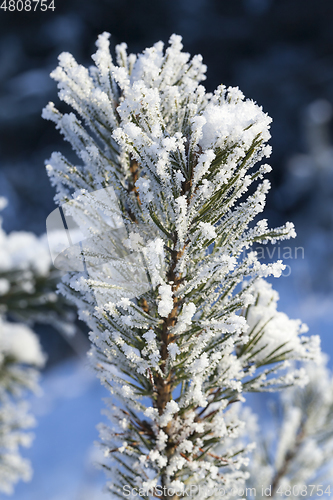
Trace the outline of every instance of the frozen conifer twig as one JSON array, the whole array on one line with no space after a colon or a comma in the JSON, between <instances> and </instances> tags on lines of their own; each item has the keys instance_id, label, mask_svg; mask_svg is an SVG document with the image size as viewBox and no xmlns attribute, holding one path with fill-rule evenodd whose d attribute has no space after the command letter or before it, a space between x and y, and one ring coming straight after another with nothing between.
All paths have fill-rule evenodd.
<instances>
[{"instance_id":1,"label":"frozen conifer twig","mask_svg":"<svg viewBox=\"0 0 333 500\"><path fill-rule=\"evenodd\" d=\"M35 421L29 410L27 399L29 393L38 391L39 370L44 366L45 360L37 335L29 328L36 322L51 323L65 334L73 334L73 312L56 293L56 286L60 272L53 267L45 235L38 238L34 233L22 231L7 234L2 227L2 220L0 216L0 491L10 495L13 491L16 483L20 480L28 481L32 475L32 468L29 461L21 456L20 446L31 446L33 435L26 430L34 426ZM0 197L0 211L7 205L7 199Z\"/></svg>"},{"instance_id":2,"label":"frozen conifer twig","mask_svg":"<svg viewBox=\"0 0 333 500\"><path fill-rule=\"evenodd\" d=\"M53 267L46 235L36 236L33 232L21 231L14 231L8 234L4 230L2 226L2 217L0 217L0 314L31 326L35 323L50 323L64 334L71 335L75 330L73 323L75 316L72 310L56 292L56 287L60 277L59 271ZM7 200L0 196L0 212L7 204Z\"/></svg>"},{"instance_id":3,"label":"frozen conifer twig","mask_svg":"<svg viewBox=\"0 0 333 500\"><path fill-rule=\"evenodd\" d=\"M285 490L290 498L310 498L314 494L330 496L331 492L330 484L332 476L333 466L332 452L333 446L333 375L327 367L327 356L323 354L318 363L309 363L305 368L309 378L309 382L304 388L292 387L283 392L272 408L272 413L276 418L276 432L265 433L259 432L251 437L257 440L257 445L250 462L251 475L247 487L256 487L260 499L263 485L265 489L271 487L271 498L283 498Z\"/></svg>"},{"instance_id":4,"label":"frozen conifer twig","mask_svg":"<svg viewBox=\"0 0 333 500\"><path fill-rule=\"evenodd\" d=\"M204 80L206 68L200 56L191 57L182 51L181 37L173 35L166 50L161 41L137 56L127 53L125 44L116 47L116 63L111 59L107 32L98 37L94 66L87 69L79 65L69 53L60 54L58 67L51 75L58 83L60 98L72 107L76 113L62 114L50 102L43 112L44 118L53 121L77 154L80 164L75 166L59 153L53 153L47 164L47 170L57 191L56 202L67 205L68 212L93 240L86 256L94 272L69 271L59 289L77 304L80 316L91 328L91 362L112 396L107 413L113 426L100 425L101 440L107 457L113 461L113 469L104 464L112 479L108 486L111 493L122 498L127 487L150 492L150 496L173 497L162 486L180 491L188 485L201 485L197 498L220 498L219 487L224 489L226 498L231 498L231 488L242 486L248 475L243 466L247 464L246 452L236 442L245 425L233 410L233 402L243 400L243 392L279 389L289 385L305 384L304 371L290 368L290 360L315 358L319 353L318 339L299 335L305 330L300 324L276 312L276 296L264 279L268 275L281 276L283 263L262 264L251 250L253 243L274 242L296 236L292 223L270 230L265 220L253 221L263 210L270 183L264 177L271 169L262 160L270 155L269 130L271 119L252 100L246 100L239 89L221 86L212 94L207 94L200 82ZM99 244L108 217L96 218L98 211L112 216L112 210L90 193L108 192L111 186L114 190L128 238L126 248L143 256L149 281L149 289L133 298L127 294L126 281L134 280L134 262L123 266L119 260L117 270L122 277L112 283L106 257L118 236L110 234ZM257 188L248 196L247 191L254 182ZM103 266L95 267L98 259L103 260Z\"/></svg>"},{"instance_id":5,"label":"frozen conifer twig","mask_svg":"<svg viewBox=\"0 0 333 500\"><path fill-rule=\"evenodd\" d=\"M14 485L20 480L29 481L33 472L29 461L20 455L20 446L30 446L33 436L25 430L34 426L34 418L29 412L29 408L25 399L27 391L37 392L38 388L39 369L44 365L45 357L42 351L37 337L30 328L22 324L9 323L0 316L0 491L7 494L13 493Z\"/></svg>"}]
</instances>

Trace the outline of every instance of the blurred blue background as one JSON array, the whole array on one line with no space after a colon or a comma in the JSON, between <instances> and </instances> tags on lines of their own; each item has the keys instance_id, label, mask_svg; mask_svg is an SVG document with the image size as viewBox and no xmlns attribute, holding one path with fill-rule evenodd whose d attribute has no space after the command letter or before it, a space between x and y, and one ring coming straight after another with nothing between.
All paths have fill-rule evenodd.
<instances>
[{"instance_id":1,"label":"blurred blue background","mask_svg":"<svg viewBox=\"0 0 333 500\"><path fill-rule=\"evenodd\" d=\"M0 12L0 195L8 197L9 203L3 213L5 230L30 230L38 234L45 232L45 218L54 209L53 192L44 169L44 161L54 150L66 151L68 147L51 125L40 118L41 110L48 100L57 101L55 84L48 75L57 64L57 56L62 51L70 51L82 64L89 64L97 35L106 30L112 33L111 45L126 41L130 51L137 52L161 39L166 43L172 32L182 35L185 50L193 54L201 52L208 67L206 86L210 92L219 84L239 86L246 96L257 101L272 118L272 188L264 215L272 226L283 224L287 219L295 222L298 237L296 242L281 244L281 256L283 247L292 247L285 278L274 280L273 286L281 293L280 309L308 323L311 334L321 334L323 349L332 356L333 294L333 127L332 115L333 93L333 2L329 0L234 0L230 2L219 0L55 0L55 12ZM107 395L78 359L74 349L55 332L39 327L44 347L49 352L50 362L43 381L45 396L34 403L39 422L35 446L25 454L31 457L35 471L33 482L27 485L21 484L14 495L15 500L91 500L103 498L98 491L103 478L92 470L90 463L95 460L90 444L98 436L93 426L100 420L101 396ZM294 245L304 249L295 256ZM77 392L64 389L73 385Z\"/></svg>"}]
</instances>

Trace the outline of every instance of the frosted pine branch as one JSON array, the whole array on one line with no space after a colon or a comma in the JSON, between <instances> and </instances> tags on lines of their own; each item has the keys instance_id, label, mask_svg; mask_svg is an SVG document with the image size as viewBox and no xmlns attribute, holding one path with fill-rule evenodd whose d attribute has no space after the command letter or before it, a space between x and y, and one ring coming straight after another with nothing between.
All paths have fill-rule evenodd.
<instances>
[{"instance_id":1,"label":"frosted pine branch","mask_svg":"<svg viewBox=\"0 0 333 500\"><path fill-rule=\"evenodd\" d=\"M333 402L333 382L332 375L327 367L327 356L323 354L318 363L309 363L305 368L310 381L305 388L293 387L284 392L273 407L277 426L268 433L259 433L257 428L257 432L252 434L252 438L256 439L257 445L250 462L251 475L247 486L256 488L257 496L261 497L263 484L264 489L271 487L271 498L280 498L290 488L290 498L311 498L311 485L315 485L314 490L317 495L317 484L320 496L320 487L327 496L331 495L330 485L333 468L332 454L333 440L333 422L332 418Z\"/></svg>"},{"instance_id":2,"label":"frosted pine branch","mask_svg":"<svg viewBox=\"0 0 333 500\"><path fill-rule=\"evenodd\" d=\"M98 37L94 66L84 69L68 53L59 56L59 66L51 75L58 83L60 98L74 108L75 113L61 114L51 102L43 112L43 117L52 121L77 153L79 165L72 164L59 153L54 153L47 163L47 170L57 191L56 200L84 236L81 250L72 248L74 257L60 287L62 292L77 305L80 317L91 327L90 361L111 395L108 412L112 426L100 425L102 445L114 468L104 464L112 479L108 489L116 496L124 496L127 487L149 492L149 496L171 497L164 486L181 492L189 484L202 486L198 498L221 498L217 488L224 488L229 499L232 486L241 486L249 475L245 470L247 450L239 447L237 437L245 426L231 404L243 400L245 391L273 390L307 382L304 371L291 368L290 360L314 359L320 351L317 338L304 338L302 324L276 311L277 296L263 278L271 275L279 277L284 267L282 261L263 265L251 249L254 243L272 243L295 236L293 223L270 230L266 220L253 221L263 211L270 184L265 177L271 168L261 162L270 155L270 119L257 104L245 98L239 89L221 86L211 95L202 87L206 69L200 55L192 58L182 51L181 37L173 35L166 50L160 42L138 55L128 54L124 44L116 48L116 63L111 59L108 33ZM85 269L79 266L82 255L85 259Z\"/></svg>"},{"instance_id":3,"label":"frosted pine branch","mask_svg":"<svg viewBox=\"0 0 333 500\"><path fill-rule=\"evenodd\" d=\"M38 237L31 233L23 231L6 234L2 227L2 219L0 216L0 491L11 495L18 480L28 481L33 473L30 462L21 456L21 446L30 446L33 435L26 430L34 426L35 421L29 410L27 399L29 392L38 392L39 369L44 366L45 360L38 338L29 326L37 322L49 322L66 334L74 333L73 322L73 312L56 293L56 284L59 279L59 271L53 267L47 243L46 235ZM0 210L8 203L4 198L0 198Z\"/></svg>"},{"instance_id":4,"label":"frosted pine branch","mask_svg":"<svg viewBox=\"0 0 333 500\"><path fill-rule=\"evenodd\" d=\"M2 220L0 216L0 315L4 315L18 321L32 325L36 322L45 323L50 323L55 327L66 334L73 334L75 330L73 323L74 315L72 310L56 292L56 287L60 277L59 271L53 267L46 235L38 237L33 233L24 231L17 231L7 234L2 227ZM0 198L0 211L7 203L6 198Z\"/></svg>"},{"instance_id":5,"label":"frosted pine branch","mask_svg":"<svg viewBox=\"0 0 333 500\"><path fill-rule=\"evenodd\" d=\"M38 391L38 369L44 365L45 359L37 337L28 327L22 324L9 323L0 317L0 491L9 494L13 492L14 485L20 480L28 481L32 474L32 469L29 461L21 457L19 446L30 446L33 436L25 430L34 426L34 419L30 413L25 399L27 391Z\"/></svg>"}]
</instances>

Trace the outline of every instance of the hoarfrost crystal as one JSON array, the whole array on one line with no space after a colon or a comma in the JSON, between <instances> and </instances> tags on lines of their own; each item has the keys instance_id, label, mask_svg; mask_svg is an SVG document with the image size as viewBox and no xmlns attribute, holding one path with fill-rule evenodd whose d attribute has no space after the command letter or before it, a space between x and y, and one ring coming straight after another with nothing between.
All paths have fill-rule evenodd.
<instances>
[{"instance_id":1,"label":"hoarfrost crystal","mask_svg":"<svg viewBox=\"0 0 333 500\"><path fill-rule=\"evenodd\" d=\"M270 184L264 177L271 169L261 161L270 155L270 118L256 103L245 98L238 88L219 86L212 95L201 85L207 71L200 55L193 57L182 51L181 37L173 35L167 48L160 42L138 55L128 54L124 43L116 48L116 63L109 52L109 34L99 35L93 66L88 69L81 66L68 53L59 56L59 67L50 75L58 82L60 98L72 107L75 113L63 114L50 102L42 115L53 122L76 152L79 164L75 165L58 153L52 155L47 164L47 171L57 191L55 199L85 237L62 252L64 259L76 254L59 289L77 305L80 316L91 328L90 360L111 395L108 413L112 426L100 425L102 445L113 466L108 490L116 495L124 496L124 486L129 485L148 492L150 499L162 487L183 489L187 483L201 485L197 498L219 498L218 487L224 488L226 500L232 497L232 488L245 484L248 445L244 450L237 440L245 427L232 403L243 400L247 391L273 390L304 381L303 372L290 366L290 360L306 360L316 357L319 348L317 340L302 336L302 324L276 311L276 295L264 280L268 275L279 276L284 268L282 261L262 265L253 250L242 256L255 242L264 244L296 236L292 223L270 230L266 221L252 222L263 211ZM116 228L107 221L116 212L122 220Z\"/></svg>"}]
</instances>

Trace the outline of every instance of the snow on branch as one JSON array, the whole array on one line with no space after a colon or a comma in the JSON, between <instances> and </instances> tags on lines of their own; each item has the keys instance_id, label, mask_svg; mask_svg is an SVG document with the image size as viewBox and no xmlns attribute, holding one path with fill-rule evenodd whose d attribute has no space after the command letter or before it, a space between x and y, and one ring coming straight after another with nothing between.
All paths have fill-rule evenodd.
<instances>
[{"instance_id":1,"label":"snow on branch","mask_svg":"<svg viewBox=\"0 0 333 500\"><path fill-rule=\"evenodd\" d=\"M304 337L305 326L277 311L277 296L265 279L271 275L279 277L284 268L282 261L263 265L251 249L255 243L275 242L297 236L292 223L271 230L265 219L258 221L271 185L266 178L271 169L264 161L272 153L269 144L271 118L253 101L245 98L239 89L220 85L212 95L202 85L206 69L200 56L191 57L182 50L181 37L173 35L166 50L161 41L137 55L128 54L125 43L116 48L116 63L109 52L109 34L103 33L98 39L95 66L85 69L68 54L59 56L59 66L51 75L58 83L59 97L73 108L75 113L61 114L51 102L42 113L45 118L53 121L77 154L78 164L74 165L56 152L47 163L47 171L57 191L55 199L84 235L80 252L76 241L77 255L84 259L86 265L69 268L61 286L62 292L77 305L80 317L91 327L91 363L112 396L108 413L112 425L100 425L101 444L110 463L104 466L111 477L108 489L122 498L126 484L148 492L151 499L163 486L183 491L187 483L201 485L199 498L219 498L218 487L224 488L226 499L231 497L232 487L243 485L248 476L246 452L236 444L245 424L231 408L248 391L274 390L307 382L304 370L291 367L291 360L314 360L319 354L318 337ZM108 218L111 213L119 214L121 221L116 228Z\"/></svg>"}]
</instances>

